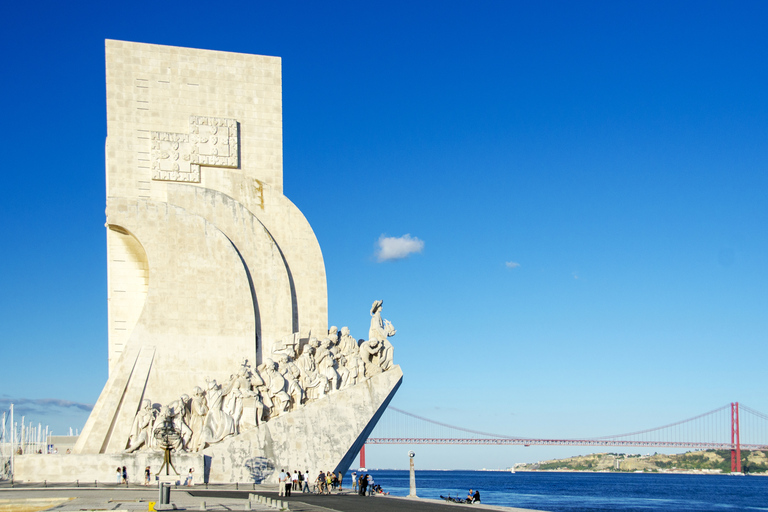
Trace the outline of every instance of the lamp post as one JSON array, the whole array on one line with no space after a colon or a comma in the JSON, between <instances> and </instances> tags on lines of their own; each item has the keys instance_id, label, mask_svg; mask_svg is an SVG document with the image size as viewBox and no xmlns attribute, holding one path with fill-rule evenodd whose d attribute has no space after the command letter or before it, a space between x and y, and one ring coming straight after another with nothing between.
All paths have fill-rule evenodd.
<instances>
[{"instance_id":1,"label":"lamp post","mask_svg":"<svg viewBox=\"0 0 768 512\"><path fill-rule=\"evenodd\" d=\"M408 497L413 497L413 498L417 497L416 492L415 474L414 463L414 458L415 454L413 451L409 451L408 456L409 454L410 470L410 491Z\"/></svg>"}]
</instances>

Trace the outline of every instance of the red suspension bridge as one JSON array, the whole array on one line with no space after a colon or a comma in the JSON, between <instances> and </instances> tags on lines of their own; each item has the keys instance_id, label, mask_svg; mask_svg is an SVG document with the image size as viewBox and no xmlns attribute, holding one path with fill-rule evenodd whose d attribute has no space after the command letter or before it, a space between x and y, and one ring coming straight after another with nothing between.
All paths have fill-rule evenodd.
<instances>
[{"instance_id":1,"label":"red suspension bridge","mask_svg":"<svg viewBox=\"0 0 768 512\"><path fill-rule=\"evenodd\" d=\"M623 434L583 439L549 439L530 437L501 435L468 429L436 421L392 407L388 407L365 444L408 444L503 445L524 445L619 446L683 448L696 449L718 449L731 450L731 472L741 472L741 450L768 450L768 416L737 402L727 405L691 418L658 427ZM359 465L365 466L364 445Z\"/></svg>"}]
</instances>

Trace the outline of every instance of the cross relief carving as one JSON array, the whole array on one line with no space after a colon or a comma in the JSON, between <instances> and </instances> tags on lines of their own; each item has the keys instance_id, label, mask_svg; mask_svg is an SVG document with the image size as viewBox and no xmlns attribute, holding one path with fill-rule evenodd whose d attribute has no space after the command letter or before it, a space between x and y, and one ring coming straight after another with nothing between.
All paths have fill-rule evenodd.
<instances>
[{"instance_id":1,"label":"cross relief carving","mask_svg":"<svg viewBox=\"0 0 768 512\"><path fill-rule=\"evenodd\" d=\"M188 134L151 131L151 168L153 180L200 183L200 166L235 168L239 167L239 125L235 119L198 116L190 116L190 129Z\"/></svg>"}]
</instances>

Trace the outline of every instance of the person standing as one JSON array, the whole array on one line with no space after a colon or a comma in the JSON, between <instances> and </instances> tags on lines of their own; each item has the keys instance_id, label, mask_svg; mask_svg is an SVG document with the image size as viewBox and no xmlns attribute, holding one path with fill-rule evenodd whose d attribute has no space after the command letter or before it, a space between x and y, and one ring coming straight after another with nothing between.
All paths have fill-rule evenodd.
<instances>
[{"instance_id":1,"label":"person standing","mask_svg":"<svg viewBox=\"0 0 768 512\"><path fill-rule=\"evenodd\" d=\"M351 476L353 484L353 492L357 492L358 490L357 474L354 470L351 474Z\"/></svg>"},{"instance_id":2,"label":"person standing","mask_svg":"<svg viewBox=\"0 0 768 512\"><path fill-rule=\"evenodd\" d=\"M297 489L295 486L294 490L298 491L302 491L303 489L303 475L300 471L296 471L295 473L296 477L296 481L298 486Z\"/></svg>"},{"instance_id":3,"label":"person standing","mask_svg":"<svg viewBox=\"0 0 768 512\"><path fill-rule=\"evenodd\" d=\"M372 495L374 494L373 490L374 486L374 479L372 475L368 473L367 478L367 485L368 495Z\"/></svg>"},{"instance_id":4,"label":"person standing","mask_svg":"<svg viewBox=\"0 0 768 512\"><path fill-rule=\"evenodd\" d=\"M145 485L149 485L150 484L151 474L150 466L147 466L145 469Z\"/></svg>"},{"instance_id":5,"label":"person standing","mask_svg":"<svg viewBox=\"0 0 768 512\"><path fill-rule=\"evenodd\" d=\"M292 478L290 473L289 470L286 474L285 483L285 496L290 498L291 494L292 482Z\"/></svg>"},{"instance_id":6,"label":"person standing","mask_svg":"<svg viewBox=\"0 0 768 512\"><path fill-rule=\"evenodd\" d=\"M279 488L279 496L285 496L285 485L286 475L284 469L281 469L281 471L278 476Z\"/></svg>"},{"instance_id":7,"label":"person standing","mask_svg":"<svg viewBox=\"0 0 768 512\"><path fill-rule=\"evenodd\" d=\"M122 471L120 467L117 467L116 474L116 484L118 484L118 485L122 483Z\"/></svg>"},{"instance_id":8,"label":"person standing","mask_svg":"<svg viewBox=\"0 0 768 512\"><path fill-rule=\"evenodd\" d=\"M365 474L361 474L359 478L360 482L359 494L362 496L366 496L367 481L368 483L367 478Z\"/></svg>"},{"instance_id":9,"label":"person standing","mask_svg":"<svg viewBox=\"0 0 768 512\"><path fill-rule=\"evenodd\" d=\"M340 492L342 491L343 475L343 474L340 470L338 473L338 488Z\"/></svg>"},{"instance_id":10,"label":"person standing","mask_svg":"<svg viewBox=\"0 0 768 512\"><path fill-rule=\"evenodd\" d=\"M128 481L127 470L126 466L123 466L122 469L122 480L126 485L127 486L128 485Z\"/></svg>"}]
</instances>

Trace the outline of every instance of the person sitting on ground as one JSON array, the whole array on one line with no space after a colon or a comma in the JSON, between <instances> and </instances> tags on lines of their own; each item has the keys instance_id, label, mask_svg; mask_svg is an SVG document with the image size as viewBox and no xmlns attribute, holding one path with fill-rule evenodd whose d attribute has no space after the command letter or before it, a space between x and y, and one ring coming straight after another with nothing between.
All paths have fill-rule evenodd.
<instances>
[{"instance_id":1,"label":"person sitting on ground","mask_svg":"<svg viewBox=\"0 0 768 512\"><path fill-rule=\"evenodd\" d=\"M473 503L480 503L480 495L479 490L476 490L473 496Z\"/></svg>"},{"instance_id":2,"label":"person sitting on ground","mask_svg":"<svg viewBox=\"0 0 768 512\"><path fill-rule=\"evenodd\" d=\"M472 503L474 495L472 489L470 489L466 498L466 503Z\"/></svg>"}]
</instances>

